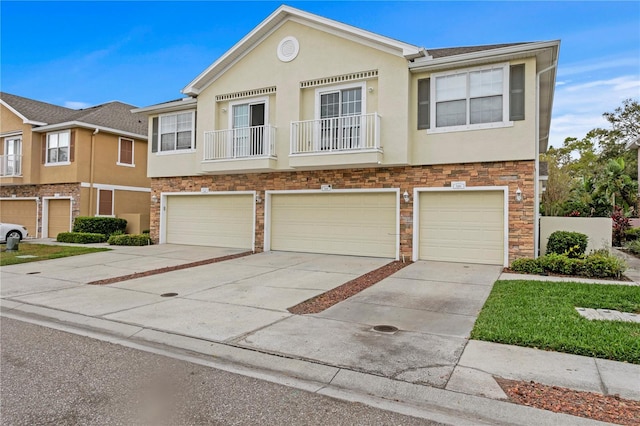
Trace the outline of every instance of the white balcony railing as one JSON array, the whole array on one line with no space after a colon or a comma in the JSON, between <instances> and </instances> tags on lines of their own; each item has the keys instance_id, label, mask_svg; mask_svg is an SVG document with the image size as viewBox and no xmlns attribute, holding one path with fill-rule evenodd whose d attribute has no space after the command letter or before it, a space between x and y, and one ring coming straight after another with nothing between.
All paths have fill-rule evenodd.
<instances>
[{"instance_id":1,"label":"white balcony railing","mask_svg":"<svg viewBox=\"0 0 640 426\"><path fill-rule=\"evenodd\" d=\"M346 116L332 118L291 122L291 154L303 154L376 150L380 150L380 116L376 113L360 115Z\"/></svg>"},{"instance_id":2,"label":"white balcony railing","mask_svg":"<svg viewBox=\"0 0 640 426\"><path fill-rule=\"evenodd\" d=\"M22 161L22 155L2 155L0 158L0 176L22 176L22 167L21 169Z\"/></svg>"},{"instance_id":3,"label":"white balcony railing","mask_svg":"<svg viewBox=\"0 0 640 426\"><path fill-rule=\"evenodd\" d=\"M275 127L267 125L242 128L205 132L204 135L204 161L260 157L270 157L275 156Z\"/></svg>"}]
</instances>

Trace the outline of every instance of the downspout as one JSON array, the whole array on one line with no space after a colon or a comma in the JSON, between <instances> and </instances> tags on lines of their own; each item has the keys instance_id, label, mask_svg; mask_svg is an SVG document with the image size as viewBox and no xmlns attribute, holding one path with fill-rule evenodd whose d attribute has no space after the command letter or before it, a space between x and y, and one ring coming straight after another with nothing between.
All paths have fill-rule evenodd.
<instances>
[{"instance_id":1,"label":"downspout","mask_svg":"<svg viewBox=\"0 0 640 426\"><path fill-rule=\"evenodd\" d=\"M540 203L539 175L540 151L540 122L540 76L549 71L556 69L557 65L557 60L555 60L552 65L536 73L536 103L535 138L534 189L534 198L535 202L534 217L534 258L538 258L540 245L539 229L540 215L539 211Z\"/></svg>"},{"instance_id":2,"label":"downspout","mask_svg":"<svg viewBox=\"0 0 640 426\"><path fill-rule=\"evenodd\" d=\"M89 194L89 207L88 216L96 216L91 214L91 213L94 204L93 199L94 173L95 151L95 136L99 133L99 129L97 127L92 134L91 141L90 166L90 171ZM96 212L97 215L97 209Z\"/></svg>"}]
</instances>

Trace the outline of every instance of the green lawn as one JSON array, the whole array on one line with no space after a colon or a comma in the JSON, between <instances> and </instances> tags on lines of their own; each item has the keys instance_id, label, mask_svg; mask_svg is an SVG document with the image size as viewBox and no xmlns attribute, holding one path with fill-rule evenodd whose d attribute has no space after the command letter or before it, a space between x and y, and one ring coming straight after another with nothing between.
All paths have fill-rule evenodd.
<instances>
[{"instance_id":1,"label":"green lawn","mask_svg":"<svg viewBox=\"0 0 640 426\"><path fill-rule=\"evenodd\" d=\"M7 252L4 244L0 252L0 266L31 262L36 261L59 258L103 251L109 251L109 248L100 248L72 246L51 245L24 243L20 243L18 251ZM16 256L24 256L31 255L36 257L21 258Z\"/></svg>"},{"instance_id":2,"label":"green lawn","mask_svg":"<svg viewBox=\"0 0 640 426\"><path fill-rule=\"evenodd\" d=\"M496 282L490 295L479 316L471 335L473 339L516 345L640 364L640 323L631 323L616 321L593 321L585 319L578 314L574 307L614 309L623 312L640 313L640 287L619 285L599 285L580 283L571 283L515 280Z\"/></svg>"}]
</instances>

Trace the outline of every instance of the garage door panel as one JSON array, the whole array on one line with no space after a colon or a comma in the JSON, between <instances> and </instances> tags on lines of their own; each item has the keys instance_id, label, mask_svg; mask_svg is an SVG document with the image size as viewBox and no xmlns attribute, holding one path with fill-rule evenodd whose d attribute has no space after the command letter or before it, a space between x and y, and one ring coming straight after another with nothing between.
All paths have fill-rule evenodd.
<instances>
[{"instance_id":1,"label":"garage door panel","mask_svg":"<svg viewBox=\"0 0 640 426\"><path fill-rule=\"evenodd\" d=\"M253 242L254 198L250 193L240 195L167 196L166 231L166 239L168 243L252 249Z\"/></svg>"},{"instance_id":2,"label":"garage door panel","mask_svg":"<svg viewBox=\"0 0 640 426\"><path fill-rule=\"evenodd\" d=\"M504 259L504 193L500 191L461 191L459 192L424 192L420 194L419 231L419 258L427 260L479 263L502 264Z\"/></svg>"},{"instance_id":3,"label":"garage door panel","mask_svg":"<svg viewBox=\"0 0 640 426\"><path fill-rule=\"evenodd\" d=\"M29 235L34 237L36 234L37 220L37 204L35 200L2 200L0 203L0 222L12 223L21 225L26 227Z\"/></svg>"},{"instance_id":4,"label":"garage door panel","mask_svg":"<svg viewBox=\"0 0 640 426\"><path fill-rule=\"evenodd\" d=\"M70 205L71 207L70 200L66 199L54 200L56 199L48 200L48 232L47 236L50 238L56 238L59 233L64 232L70 232L71 222L70 216L71 214Z\"/></svg>"},{"instance_id":5,"label":"garage door panel","mask_svg":"<svg viewBox=\"0 0 640 426\"><path fill-rule=\"evenodd\" d=\"M396 257L396 195L390 192L384 193L299 194L275 194L271 196L271 249L276 250L383 257Z\"/></svg>"}]
</instances>

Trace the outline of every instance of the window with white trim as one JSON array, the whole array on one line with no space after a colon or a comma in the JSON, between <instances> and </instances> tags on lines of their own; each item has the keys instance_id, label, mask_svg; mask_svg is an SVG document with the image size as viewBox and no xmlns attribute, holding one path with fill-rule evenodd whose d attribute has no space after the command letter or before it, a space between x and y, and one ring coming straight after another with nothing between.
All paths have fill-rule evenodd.
<instances>
[{"instance_id":1,"label":"window with white trim","mask_svg":"<svg viewBox=\"0 0 640 426\"><path fill-rule=\"evenodd\" d=\"M418 80L418 129L427 129L431 132L466 130L511 126L513 121L524 120L524 64L510 66L504 63L495 65L432 74L429 78Z\"/></svg>"},{"instance_id":2,"label":"window with white trim","mask_svg":"<svg viewBox=\"0 0 640 426\"><path fill-rule=\"evenodd\" d=\"M364 91L365 83L359 84L325 88L316 90L316 115L320 120L320 150L339 149L349 149L358 147L362 144L361 137L362 116L365 108Z\"/></svg>"},{"instance_id":3,"label":"window with white trim","mask_svg":"<svg viewBox=\"0 0 640 426\"><path fill-rule=\"evenodd\" d=\"M0 166L0 176L20 176L22 173L21 167L22 151L22 136L15 136L13 137L8 137L4 139L4 157Z\"/></svg>"},{"instance_id":4,"label":"window with white trim","mask_svg":"<svg viewBox=\"0 0 640 426\"><path fill-rule=\"evenodd\" d=\"M159 137L160 141L159 148L159 152L167 152L194 149L195 121L194 116L194 112L187 112L182 113L163 115L159 117Z\"/></svg>"},{"instance_id":5,"label":"window with white trim","mask_svg":"<svg viewBox=\"0 0 640 426\"><path fill-rule=\"evenodd\" d=\"M134 166L134 140L120 137L119 140L118 160L117 164L119 165Z\"/></svg>"},{"instance_id":6,"label":"window with white trim","mask_svg":"<svg viewBox=\"0 0 640 426\"><path fill-rule=\"evenodd\" d=\"M70 162L69 158L70 140L70 131L65 131L47 134L47 141L46 164L66 164Z\"/></svg>"}]
</instances>

